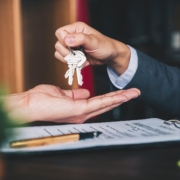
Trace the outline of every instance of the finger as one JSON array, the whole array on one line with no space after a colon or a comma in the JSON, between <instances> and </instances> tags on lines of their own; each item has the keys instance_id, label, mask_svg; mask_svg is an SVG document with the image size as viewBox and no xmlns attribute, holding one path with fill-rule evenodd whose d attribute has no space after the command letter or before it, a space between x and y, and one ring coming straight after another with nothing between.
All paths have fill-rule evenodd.
<instances>
[{"instance_id":1,"label":"finger","mask_svg":"<svg viewBox=\"0 0 180 180\"><path fill-rule=\"evenodd\" d=\"M113 105L100 109L93 112L92 112L85 117L84 120L84 121L93 117L109 111L118 106L122 104L124 102ZM132 91L135 91L135 94L137 91L138 95L140 95L140 91L139 90L135 88L133 88L126 90L122 90L120 93L124 94L128 99L130 94L132 97ZM113 94L113 92L111 93L106 94L106 96L114 95Z\"/></svg>"},{"instance_id":2,"label":"finger","mask_svg":"<svg viewBox=\"0 0 180 180\"><path fill-rule=\"evenodd\" d=\"M140 95L140 91L137 89L127 89L129 90L125 90L121 93L118 93L121 91L117 91L112 95L110 96L109 97L107 93L105 96L99 96L95 99L90 99L86 102L81 102L83 103L79 104L80 107L78 108L82 110L76 113L85 114L87 114L91 112L93 112L99 109L120 103L122 103L134 98L138 97Z\"/></svg>"},{"instance_id":3,"label":"finger","mask_svg":"<svg viewBox=\"0 0 180 180\"><path fill-rule=\"evenodd\" d=\"M93 29L86 24L82 22L75 22L75 23L64 26L56 30L55 34L58 39L60 38L61 39L65 39L63 38L69 34L79 33L82 32L88 34L92 33L89 31Z\"/></svg>"},{"instance_id":4,"label":"finger","mask_svg":"<svg viewBox=\"0 0 180 180\"><path fill-rule=\"evenodd\" d=\"M65 35L64 41L66 45L72 47L83 46L85 51L87 50L89 51L93 51L97 49L98 49L98 44L99 46L98 40L94 35L90 35L82 33L78 33L74 34L70 34L66 36Z\"/></svg>"},{"instance_id":5,"label":"finger","mask_svg":"<svg viewBox=\"0 0 180 180\"><path fill-rule=\"evenodd\" d=\"M82 22L75 22L75 23L68 25L62 27L57 30L55 34L58 39L63 46L67 46L66 45L64 42L64 38L69 34L80 33L80 32L84 33L88 33L89 35L90 31L89 33L89 29L93 29L84 23Z\"/></svg>"},{"instance_id":6,"label":"finger","mask_svg":"<svg viewBox=\"0 0 180 180\"><path fill-rule=\"evenodd\" d=\"M62 54L63 57L69 54L71 52L66 48L58 41L57 41L55 45L56 52L57 50L61 56Z\"/></svg>"},{"instance_id":7,"label":"finger","mask_svg":"<svg viewBox=\"0 0 180 180\"><path fill-rule=\"evenodd\" d=\"M135 88L131 88L131 89L124 90L122 91L122 95L126 96L126 97L128 100L138 97L141 93L139 89Z\"/></svg>"},{"instance_id":8,"label":"finger","mask_svg":"<svg viewBox=\"0 0 180 180\"><path fill-rule=\"evenodd\" d=\"M55 51L54 56L59 60L64 63L67 63L67 61L65 61L63 56L57 51Z\"/></svg>"},{"instance_id":9,"label":"finger","mask_svg":"<svg viewBox=\"0 0 180 180\"><path fill-rule=\"evenodd\" d=\"M62 28L59 28L55 33L55 34L59 42L65 47L66 47L66 44L64 42L65 35L66 36L70 33L65 29L69 29L65 27L68 27L66 26Z\"/></svg>"},{"instance_id":10,"label":"finger","mask_svg":"<svg viewBox=\"0 0 180 180\"><path fill-rule=\"evenodd\" d=\"M136 91L140 96L140 91L139 90L135 88L130 88L132 89L124 90L120 90L112 92L102 95L101 96L104 97L108 97L118 94L124 94L122 95L126 96L127 100L128 98L129 94L131 96L132 90L134 94L134 90L136 94ZM97 97L90 98L93 99L98 99L100 96L96 96Z\"/></svg>"},{"instance_id":11,"label":"finger","mask_svg":"<svg viewBox=\"0 0 180 180\"><path fill-rule=\"evenodd\" d=\"M86 89L75 89L71 90L64 90L62 91L66 94L65 95L71 98L76 100L80 100L89 98L90 94L90 92Z\"/></svg>"},{"instance_id":12,"label":"finger","mask_svg":"<svg viewBox=\"0 0 180 180\"><path fill-rule=\"evenodd\" d=\"M87 120L91 118L99 115L109 111L118 106L122 104L122 103L118 104L117 104L103 108L96 111L90 113L86 116L84 118L81 123L82 123Z\"/></svg>"},{"instance_id":13,"label":"finger","mask_svg":"<svg viewBox=\"0 0 180 180\"><path fill-rule=\"evenodd\" d=\"M95 111L83 116L73 116L73 118L64 119L63 118L64 122L80 124L89 119L93 117L104 113L111 110L116 107L120 105L121 104L117 104L112 106L111 106L100 109L96 111Z\"/></svg>"},{"instance_id":14,"label":"finger","mask_svg":"<svg viewBox=\"0 0 180 180\"><path fill-rule=\"evenodd\" d=\"M118 93L121 93L125 90L117 90L119 91L115 91L105 94L101 95L102 98L103 97L108 97L109 95L109 97L114 95ZM91 100L96 99L98 99L100 96L94 96L96 97L92 97Z\"/></svg>"}]
</instances>

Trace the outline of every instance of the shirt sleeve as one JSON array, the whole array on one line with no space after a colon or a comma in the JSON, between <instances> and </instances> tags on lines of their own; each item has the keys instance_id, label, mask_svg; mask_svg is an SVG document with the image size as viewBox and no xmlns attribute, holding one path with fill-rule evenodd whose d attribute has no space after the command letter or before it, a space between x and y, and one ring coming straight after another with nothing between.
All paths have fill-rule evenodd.
<instances>
[{"instance_id":1,"label":"shirt sleeve","mask_svg":"<svg viewBox=\"0 0 180 180\"><path fill-rule=\"evenodd\" d=\"M107 68L108 75L110 79L110 80L115 87L119 89L122 89L131 81L135 74L138 66L138 58L137 53L135 49L129 46L128 46L130 49L131 54L130 57L130 61L127 69L123 74L119 76L115 71L114 69L109 66Z\"/></svg>"}]
</instances>

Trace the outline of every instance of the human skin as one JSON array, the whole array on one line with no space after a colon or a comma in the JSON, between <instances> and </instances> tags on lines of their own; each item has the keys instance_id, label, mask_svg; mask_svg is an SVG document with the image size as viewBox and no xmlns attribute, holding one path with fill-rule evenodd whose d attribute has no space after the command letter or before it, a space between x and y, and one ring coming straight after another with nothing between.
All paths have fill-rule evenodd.
<instances>
[{"instance_id":1,"label":"human skin","mask_svg":"<svg viewBox=\"0 0 180 180\"><path fill-rule=\"evenodd\" d=\"M70 123L82 123L86 120L105 112L110 110L115 107L120 105L125 102L129 100L137 97L140 95L140 91L134 88L127 90L121 90L90 98L89 97L90 94L88 90L84 89L66 90L62 90L61 88L51 85L39 85L34 88L29 90L22 93L14 94L6 96L2 98L5 102L5 106L9 113L9 116L14 118L17 122L21 123L25 123L35 121L51 121L61 123L61 122Z\"/></svg>"},{"instance_id":2,"label":"human skin","mask_svg":"<svg viewBox=\"0 0 180 180\"><path fill-rule=\"evenodd\" d=\"M8 111L10 116L16 119L21 123L36 121L47 121L71 123L81 123L93 117L108 111L121 104L139 96L140 92L138 89L134 88L126 90L121 90L108 93L100 96L96 96L92 98L89 98L89 91L85 89L65 90L55 86L49 85L39 85L34 88L24 92L3 97L5 102L5 106ZM86 24L81 22L77 22L60 28L56 31L56 36L58 40L55 46L56 50L55 57L59 60L65 63L64 57L69 54L68 46L74 48L82 46L87 58L87 60L82 67L90 65L101 65L106 64L110 66L120 75L127 69L130 58L130 50L128 46L119 41L109 38Z\"/></svg>"},{"instance_id":3,"label":"human skin","mask_svg":"<svg viewBox=\"0 0 180 180\"><path fill-rule=\"evenodd\" d=\"M55 45L55 57L59 60L65 63L64 57L69 54L69 51L68 46L73 48L74 47L83 47L83 50L86 55L87 59L86 64L85 62L84 67L88 66L89 64L94 65L101 65L106 64L110 66L120 75L125 72L129 64L130 58L130 50L128 46L127 46L123 43L114 39L108 37L99 32L86 24L82 22L75 22L75 23L64 26L58 29L57 30L55 34L57 38L57 41Z\"/></svg>"}]
</instances>

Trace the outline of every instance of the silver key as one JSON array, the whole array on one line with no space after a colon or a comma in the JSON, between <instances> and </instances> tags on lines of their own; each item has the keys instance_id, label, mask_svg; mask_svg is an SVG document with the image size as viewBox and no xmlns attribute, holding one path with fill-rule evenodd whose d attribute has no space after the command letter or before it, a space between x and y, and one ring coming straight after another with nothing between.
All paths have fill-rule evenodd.
<instances>
[{"instance_id":1,"label":"silver key","mask_svg":"<svg viewBox=\"0 0 180 180\"><path fill-rule=\"evenodd\" d=\"M80 60L81 59L76 57L74 51L72 54L72 52L64 58L67 62L69 70L68 68L68 70L65 75L65 78L68 78L68 84L71 85L72 85L73 81L73 76L77 65Z\"/></svg>"},{"instance_id":2,"label":"silver key","mask_svg":"<svg viewBox=\"0 0 180 180\"><path fill-rule=\"evenodd\" d=\"M78 51L77 53L79 54L77 55L81 57L81 61L79 61L76 67L76 71L78 83L81 87L83 83L82 79L83 79L81 72L81 70L85 61L86 61L86 57L82 51Z\"/></svg>"},{"instance_id":3,"label":"silver key","mask_svg":"<svg viewBox=\"0 0 180 180\"><path fill-rule=\"evenodd\" d=\"M68 84L71 85L72 85L73 80L73 76L75 71L76 68L76 71L78 83L81 87L83 83L82 80L81 70L84 62L86 61L86 58L83 52L78 50L73 50L72 52L72 48L69 55L68 55L64 58L67 62L69 68L65 75L65 78L69 78L68 80Z\"/></svg>"},{"instance_id":4,"label":"silver key","mask_svg":"<svg viewBox=\"0 0 180 180\"><path fill-rule=\"evenodd\" d=\"M83 83L82 79L82 75L81 72L82 66L80 67L76 67L76 71L78 83L81 87Z\"/></svg>"},{"instance_id":5,"label":"silver key","mask_svg":"<svg viewBox=\"0 0 180 180\"><path fill-rule=\"evenodd\" d=\"M73 69L72 65L69 64L68 66L69 68L65 75L65 78L68 78L68 84L71 85L72 85L73 79Z\"/></svg>"}]
</instances>

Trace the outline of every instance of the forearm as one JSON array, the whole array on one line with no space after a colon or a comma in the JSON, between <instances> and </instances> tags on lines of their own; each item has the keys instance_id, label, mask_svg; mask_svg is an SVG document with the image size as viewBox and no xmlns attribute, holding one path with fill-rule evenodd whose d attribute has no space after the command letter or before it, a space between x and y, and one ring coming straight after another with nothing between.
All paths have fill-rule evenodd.
<instances>
[{"instance_id":1,"label":"forearm","mask_svg":"<svg viewBox=\"0 0 180 180\"><path fill-rule=\"evenodd\" d=\"M112 40L114 41L114 45L115 51L113 52L117 52L116 53L111 61L108 61L107 65L113 68L116 72L117 73L120 75L124 73L127 69L129 64L131 52L129 47L123 43L119 42L120 41Z\"/></svg>"},{"instance_id":2,"label":"forearm","mask_svg":"<svg viewBox=\"0 0 180 180\"><path fill-rule=\"evenodd\" d=\"M119 89L122 89L131 81L135 74L137 70L138 64L138 60L137 53L135 49L129 46L128 46L130 50L130 60L127 68L124 73L123 72L120 76L112 67L108 66L107 69L108 74L111 81L114 86Z\"/></svg>"}]
</instances>

